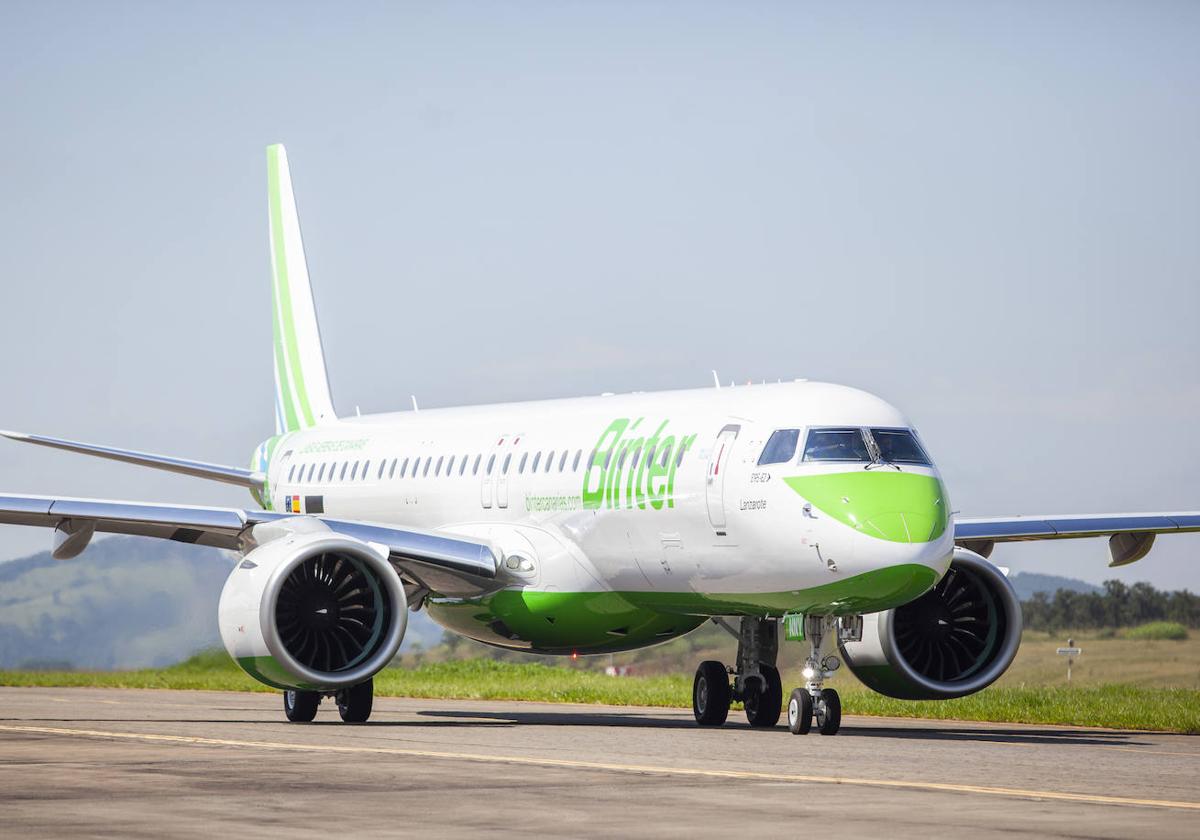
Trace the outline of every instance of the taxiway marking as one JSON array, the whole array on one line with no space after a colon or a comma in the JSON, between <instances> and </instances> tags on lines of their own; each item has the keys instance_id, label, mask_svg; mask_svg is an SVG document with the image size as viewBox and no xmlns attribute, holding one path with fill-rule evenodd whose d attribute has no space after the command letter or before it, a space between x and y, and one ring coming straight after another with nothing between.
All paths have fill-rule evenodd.
<instances>
[{"instance_id":1,"label":"taxiway marking","mask_svg":"<svg viewBox=\"0 0 1200 840\"><path fill-rule=\"evenodd\" d=\"M499 764L505 764L651 775L730 779L769 782L834 784L931 792L949 792L1037 800L1047 800L1123 806L1137 806L1200 811L1200 802L1147 799L1057 791L1049 791L947 783L827 776L773 772L688 768L627 764L505 755L423 750L388 747L326 745L226 739L176 735L0 724L0 731L73 737L111 739L206 746L243 747L285 751L400 756Z\"/></svg>"}]
</instances>

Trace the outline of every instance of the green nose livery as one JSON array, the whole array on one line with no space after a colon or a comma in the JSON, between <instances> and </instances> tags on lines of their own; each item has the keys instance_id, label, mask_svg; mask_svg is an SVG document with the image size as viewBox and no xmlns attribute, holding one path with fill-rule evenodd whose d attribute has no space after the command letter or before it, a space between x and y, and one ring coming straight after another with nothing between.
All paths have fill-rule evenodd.
<instances>
[{"instance_id":1,"label":"green nose livery","mask_svg":"<svg viewBox=\"0 0 1200 840\"><path fill-rule=\"evenodd\" d=\"M817 510L872 537L893 542L916 543L934 541L943 535L948 522L948 503L942 483L935 477L911 473L861 470L856 472L790 477L784 481Z\"/></svg>"}]
</instances>

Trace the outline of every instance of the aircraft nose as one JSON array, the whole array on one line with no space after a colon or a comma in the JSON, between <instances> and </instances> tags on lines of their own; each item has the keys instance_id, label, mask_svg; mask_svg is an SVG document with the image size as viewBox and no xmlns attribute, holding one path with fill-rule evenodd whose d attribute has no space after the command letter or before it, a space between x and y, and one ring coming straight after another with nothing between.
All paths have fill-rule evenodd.
<instances>
[{"instance_id":1,"label":"aircraft nose","mask_svg":"<svg viewBox=\"0 0 1200 840\"><path fill-rule=\"evenodd\" d=\"M890 471L859 470L854 472L801 476L784 479L789 486L815 508L869 537L895 543L917 544L937 541L945 532L949 519L947 502L942 484L936 476Z\"/></svg>"}]
</instances>

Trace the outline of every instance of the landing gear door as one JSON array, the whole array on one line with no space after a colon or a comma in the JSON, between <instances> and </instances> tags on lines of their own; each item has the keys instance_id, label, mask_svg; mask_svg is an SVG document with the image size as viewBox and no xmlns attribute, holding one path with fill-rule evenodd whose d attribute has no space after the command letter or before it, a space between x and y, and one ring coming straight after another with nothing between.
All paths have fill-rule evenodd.
<instances>
[{"instance_id":1,"label":"landing gear door","mask_svg":"<svg viewBox=\"0 0 1200 840\"><path fill-rule=\"evenodd\" d=\"M712 447L706 478L706 496L708 513L711 525L717 532L723 532L726 527L726 518L724 500L724 489L726 474L737 437L740 431L740 425L727 425L722 429Z\"/></svg>"}]
</instances>

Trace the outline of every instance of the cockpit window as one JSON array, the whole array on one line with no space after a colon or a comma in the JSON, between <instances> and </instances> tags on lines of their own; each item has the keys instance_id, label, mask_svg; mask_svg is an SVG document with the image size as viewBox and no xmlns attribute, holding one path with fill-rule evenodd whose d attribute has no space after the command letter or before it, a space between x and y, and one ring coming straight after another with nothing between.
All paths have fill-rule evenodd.
<instances>
[{"instance_id":1,"label":"cockpit window","mask_svg":"<svg viewBox=\"0 0 1200 840\"><path fill-rule=\"evenodd\" d=\"M931 462L911 430L903 429L872 429L871 434L878 448L880 460L886 463L911 464L930 466Z\"/></svg>"},{"instance_id":2,"label":"cockpit window","mask_svg":"<svg viewBox=\"0 0 1200 840\"><path fill-rule=\"evenodd\" d=\"M847 461L868 463L873 460L861 430L853 428L843 429L814 429L809 432L802 461Z\"/></svg>"},{"instance_id":3,"label":"cockpit window","mask_svg":"<svg viewBox=\"0 0 1200 840\"><path fill-rule=\"evenodd\" d=\"M796 429L783 429L774 431L770 437L758 461L758 466L789 462L794 458L797 448L800 430Z\"/></svg>"}]
</instances>

